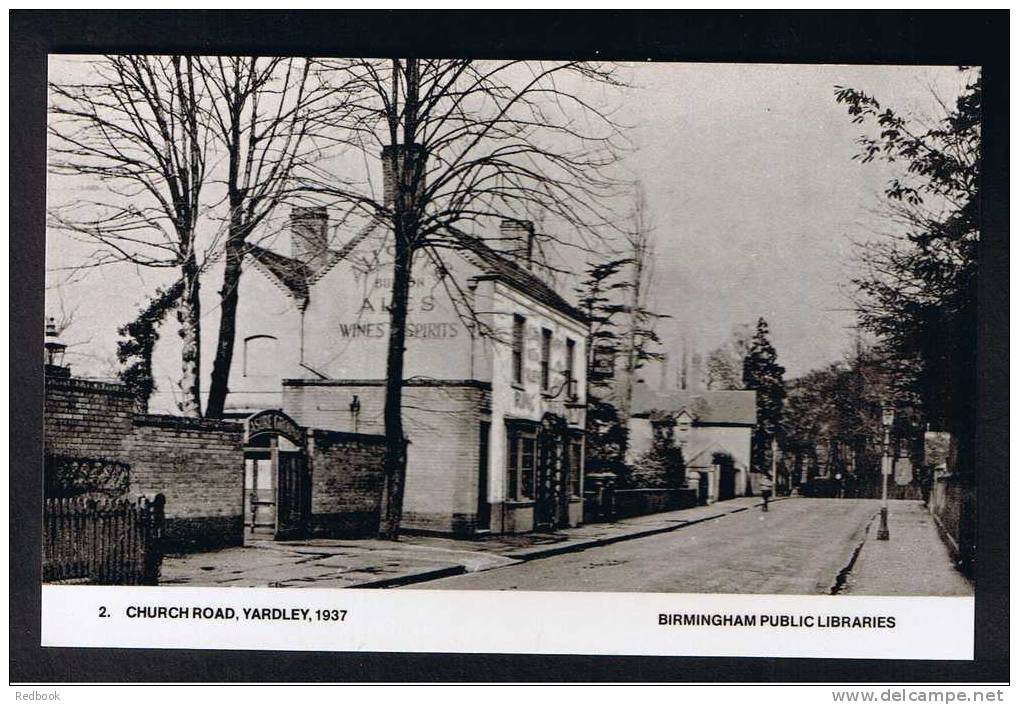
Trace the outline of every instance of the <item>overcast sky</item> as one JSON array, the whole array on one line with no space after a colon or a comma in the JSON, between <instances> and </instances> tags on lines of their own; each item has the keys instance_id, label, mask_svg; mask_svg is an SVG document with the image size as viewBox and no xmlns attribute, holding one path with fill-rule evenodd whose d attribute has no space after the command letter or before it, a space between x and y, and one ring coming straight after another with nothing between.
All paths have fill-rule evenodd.
<instances>
[{"instance_id":1,"label":"overcast sky","mask_svg":"<svg viewBox=\"0 0 1019 705\"><path fill-rule=\"evenodd\" d=\"M876 94L884 105L924 115L938 114L932 90L951 102L965 80L954 67L824 66L681 64L656 63L626 68L634 87L622 102L618 120L631 126L634 148L625 165L645 186L656 238L654 309L672 316L660 325L667 350L678 356L684 340L704 354L726 340L734 325L768 319L778 354L790 377L841 358L851 342L853 319L844 290L852 265L851 241L869 238L882 227L871 213L890 174L884 166L851 161L861 130L833 100L833 85L848 85ZM130 320L154 286L140 274L120 267L94 271L85 280L48 289L48 315L74 310L74 323L66 337L77 344L68 360L80 374L109 375L117 327ZM48 268L71 266L84 250L63 235L50 233ZM60 57L50 60L54 78L78 72ZM51 285L64 277L54 271L48 278ZM62 192L51 188L50 200L60 200Z\"/></svg>"}]
</instances>

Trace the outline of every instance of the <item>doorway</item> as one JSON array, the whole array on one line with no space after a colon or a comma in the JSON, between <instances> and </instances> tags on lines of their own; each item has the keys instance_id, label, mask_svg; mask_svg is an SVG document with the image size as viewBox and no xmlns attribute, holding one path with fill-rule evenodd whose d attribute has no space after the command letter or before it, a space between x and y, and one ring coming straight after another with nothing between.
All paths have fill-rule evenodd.
<instances>
[{"instance_id":1,"label":"doorway","mask_svg":"<svg viewBox=\"0 0 1019 705\"><path fill-rule=\"evenodd\" d=\"M490 422L484 422L480 423L479 440L478 495L475 532L486 532L490 530L491 512L491 505L488 499L489 469L489 440Z\"/></svg>"},{"instance_id":2,"label":"doorway","mask_svg":"<svg viewBox=\"0 0 1019 705\"><path fill-rule=\"evenodd\" d=\"M534 529L547 531L568 525L568 459L566 455L568 441L568 428L564 418L555 414L547 413L542 420L539 431L537 444L538 448L536 471L536 487L534 511Z\"/></svg>"},{"instance_id":3,"label":"doorway","mask_svg":"<svg viewBox=\"0 0 1019 705\"><path fill-rule=\"evenodd\" d=\"M303 430L281 411L266 411L248 418L244 454L244 519L246 540L286 539L299 538L307 534L310 516L311 484L303 442Z\"/></svg>"},{"instance_id":4,"label":"doorway","mask_svg":"<svg viewBox=\"0 0 1019 705\"><path fill-rule=\"evenodd\" d=\"M271 539L275 533L276 515L275 481L270 452L245 449L244 457L245 467L244 500L245 534L254 539Z\"/></svg>"},{"instance_id":5,"label":"doorway","mask_svg":"<svg viewBox=\"0 0 1019 705\"><path fill-rule=\"evenodd\" d=\"M736 497L736 472L734 460L728 453L715 453L713 460L714 464L718 467L719 479L718 500L721 501L732 499Z\"/></svg>"}]
</instances>

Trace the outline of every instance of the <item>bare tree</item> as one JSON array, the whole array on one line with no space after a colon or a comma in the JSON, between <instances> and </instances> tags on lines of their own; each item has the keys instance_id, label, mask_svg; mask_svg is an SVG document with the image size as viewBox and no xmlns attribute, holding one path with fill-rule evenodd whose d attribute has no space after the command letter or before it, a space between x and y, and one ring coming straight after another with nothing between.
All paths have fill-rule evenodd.
<instances>
[{"instance_id":1,"label":"bare tree","mask_svg":"<svg viewBox=\"0 0 1019 705\"><path fill-rule=\"evenodd\" d=\"M625 232L625 236L630 264L628 319L625 338L623 382L619 397L621 423L625 426L630 417L635 373L646 361L662 359L662 354L651 349L659 340L654 327L655 320L664 316L653 313L648 309L648 296L654 277L653 260L654 256L653 225L642 185L637 184L632 217L632 227Z\"/></svg>"},{"instance_id":2,"label":"bare tree","mask_svg":"<svg viewBox=\"0 0 1019 705\"><path fill-rule=\"evenodd\" d=\"M210 136L201 116L205 90L196 73L195 58L178 56L123 56L108 56L90 63L87 81L51 85L50 168L55 174L90 179L90 185L101 184L102 197L77 199L50 209L50 224L96 246L88 260L79 266L84 269L115 263L129 263L143 267L176 269L181 293L177 305L182 342L181 412L200 416L200 330L199 275L203 264L196 243L196 229L202 206L201 197L206 178Z\"/></svg>"},{"instance_id":3,"label":"bare tree","mask_svg":"<svg viewBox=\"0 0 1019 705\"><path fill-rule=\"evenodd\" d=\"M199 60L196 67L200 82L211 98L207 116L209 126L225 156L226 172L223 178L228 206L219 327L206 411L208 417L222 417L229 389L229 376L235 346L236 320L243 261L251 236L285 199L295 193L293 177L303 167L309 167L322 156L322 144L315 141L323 117L343 104L334 99L338 91L323 81L314 61L300 58L256 57L206 57Z\"/></svg>"},{"instance_id":4,"label":"bare tree","mask_svg":"<svg viewBox=\"0 0 1019 705\"><path fill-rule=\"evenodd\" d=\"M708 354L705 363L705 382L707 390L737 390L742 388L742 358L733 352L733 346L729 343L723 343Z\"/></svg>"},{"instance_id":5,"label":"bare tree","mask_svg":"<svg viewBox=\"0 0 1019 705\"><path fill-rule=\"evenodd\" d=\"M600 229L615 226L605 203L617 186L608 169L616 162L620 131L608 113L587 102L576 88L587 82L621 86L613 67L575 62L556 62L394 59L334 62L341 83L356 90L354 119L342 123L371 162L381 153L396 185L391 198L378 198L353 185L322 178L313 188L365 213L388 220L393 235L393 260L384 419L386 436L385 489L380 536L396 539L401 523L406 460L401 410L408 296L415 254L438 260L444 251L463 249L472 232L484 232L493 219L510 216L536 219L543 216L569 237L576 246L591 248Z\"/></svg>"}]
</instances>

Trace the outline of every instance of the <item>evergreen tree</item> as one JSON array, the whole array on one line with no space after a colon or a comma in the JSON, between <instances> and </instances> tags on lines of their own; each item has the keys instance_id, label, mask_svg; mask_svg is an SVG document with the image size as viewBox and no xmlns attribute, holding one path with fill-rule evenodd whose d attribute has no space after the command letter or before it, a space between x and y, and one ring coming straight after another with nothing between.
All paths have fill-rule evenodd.
<instances>
[{"instance_id":1,"label":"evergreen tree","mask_svg":"<svg viewBox=\"0 0 1019 705\"><path fill-rule=\"evenodd\" d=\"M620 339L622 335L617 318L627 310L625 305L619 302L619 291L627 287L627 282L619 279L620 274L631 261L629 258L618 258L590 264L584 274L584 278L576 289L579 307L587 317L590 325L587 344L589 396L603 397L614 381L614 360L621 347Z\"/></svg>"},{"instance_id":2,"label":"evergreen tree","mask_svg":"<svg viewBox=\"0 0 1019 705\"><path fill-rule=\"evenodd\" d=\"M744 388L756 391L757 421L753 436L752 453L752 468L759 472L767 470L767 456L771 440L781 435L783 410L786 393L783 377L785 370L777 361L777 354L770 340L768 323L760 317L747 354L743 361L743 380Z\"/></svg>"},{"instance_id":3,"label":"evergreen tree","mask_svg":"<svg viewBox=\"0 0 1019 705\"><path fill-rule=\"evenodd\" d=\"M664 316L650 312L642 305L635 311L623 300L632 289L633 283L624 278L627 270L635 261L630 257L621 257L589 264L576 290L579 307L589 319L587 374L588 386L587 441L586 464L588 473L611 471L621 475L625 472L624 462L627 446L627 426L620 394L629 394L628 388L619 389L618 373L632 374L627 368L632 364L633 370L639 369L649 360L661 359L662 355L651 348L661 343L653 327L653 321ZM622 358L631 354L627 346L633 343L632 360Z\"/></svg>"}]
</instances>

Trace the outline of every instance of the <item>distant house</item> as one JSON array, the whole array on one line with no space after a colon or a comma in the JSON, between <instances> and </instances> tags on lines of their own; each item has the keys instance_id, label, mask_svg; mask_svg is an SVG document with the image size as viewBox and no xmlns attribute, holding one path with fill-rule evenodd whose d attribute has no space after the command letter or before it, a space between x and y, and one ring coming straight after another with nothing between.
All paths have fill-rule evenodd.
<instances>
[{"instance_id":1,"label":"distant house","mask_svg":"<svg viewBox=\"0 0 1019 705\"><path fill-rule=\"evenodd\" d=\"M651 449L657 427L664 425L672 426L672 434L676 444L682 447L687 469L687 485L699 487L701 501L709 503L750 493L750 467L752 432L756 422L756 391L653 390L638 384L633 393L632 413L629 423L629 442L626 462L631 463Z\"/></svg>"}]
</instances>

